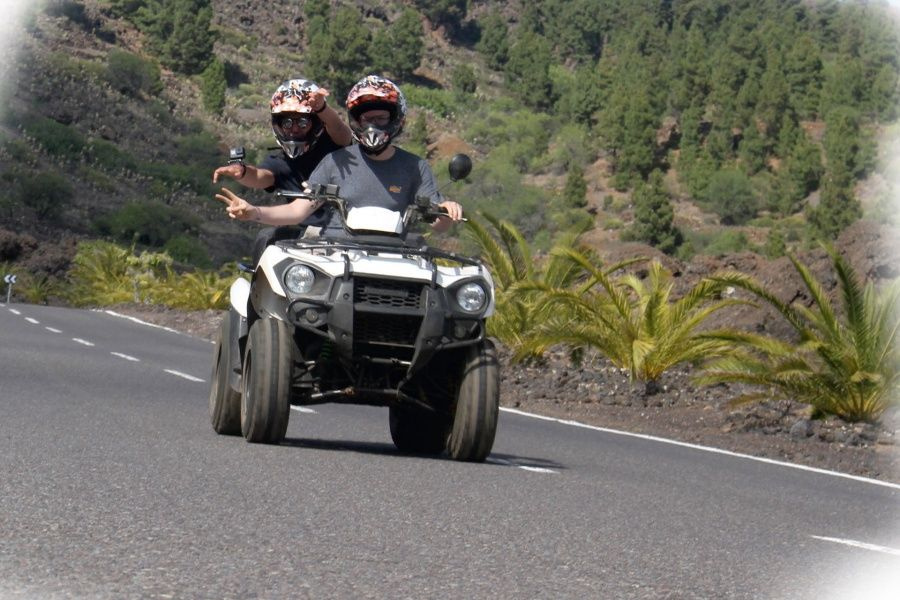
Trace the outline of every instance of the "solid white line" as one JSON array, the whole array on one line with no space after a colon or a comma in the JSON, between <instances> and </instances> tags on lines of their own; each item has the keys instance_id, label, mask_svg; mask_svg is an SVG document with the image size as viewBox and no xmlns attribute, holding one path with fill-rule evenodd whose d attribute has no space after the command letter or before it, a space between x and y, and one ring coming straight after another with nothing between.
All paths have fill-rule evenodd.
<instances>
[{"instance_id":1,"label":"solid white line","mask_svg":"<svg viewBox=\"0 0 900 600\"><path fill-rule=\"evenodd\" d=\"M9 308L8 310L11 312L16 315L21 315L21 312L15 309Z\"/></svg>"},{"instance_id":2,"label":"solid white line","mask_svg":"<svg viewBox=\"0 0 900 600\"><path fill-rule=\"evenodd\" d=\"M822 474L900 490L900 484L877 480L864 477L771 459L743 454L731 451L673 440L650 435L627 432L601 427L584 424L573 420L565 420L526 412L511 408L501 407L499 410L528 417L591 430L658 442L740 458Z\"/></svg>"},{"instance_id":3,"label":"solid white line","mask_svg":"<svg viewBox=\"0 0 900 600\"><path fill-rule=\"evenodd\" d=\"M40 324L38 323L40 322L35 319L30 317L26 317L25 320L30 323L35 324Z\"/></svg>"},{"instance_id":4,"label":"solid white line","mask_svg":"<svg viewBox=\"0 0 900 600\"><path fill-rule=\"evenodd\" d=\"M86 346L91 347L95 346L95 344L89 341L83 339L77 338L72 338L72 340L78 343Z\"/></svg>"},{"instance_id":5,"label":"solid white line","mask_svg":"<svg viewBox=\"0 0 900 600\"><path fill-rule=\"evenodd\" d=\"M133 362L139 362L139 359L135 357L125 354L117 352L110 352L110 354Z\"/></svg>"},{"instance_id":6,"label":"solid white line","mask_svg":"<svg viewBox=\"0 0 900 600\"><path fill-rule=\"evenodd\" d=\"M164 330L169 332L181 334L181 332L171 328L159 325L144 321L135 317L125 315L115 312L111 310L102 310L99 312L103 312L109 315L129 320L139 324L147 326Z\"/></svg>"},{"instance_id":7,"label":"solid white line","mask_svg":"<svg viewBox=\"0 0 900 600\"><path fill-rule=\"evenodd\" d=\"M62 333L62 331L51 327L45 327L45 329L51 332L59 334L60 333Z\"/></svg>"},{"instance_id":8,"label":"solid white line","mask_svg":"<svg viewBox=\"0 0 900 600\"><path fill-rule=\"evenodd\" d=\"M313 414L317 414L317 412L313 409L302 406L290 406L291 410L294 410L301 413Z\"/></svg>"},{"instance_id":9,"label":"solid white line","mask_svg":"<svg viewBox=\"0 0 900 600\"><path fill-rule=\"evenodd\" d=\"M165 369L164 371L171 374L191 381L200 382L204 382L205 380L195 377L194 376L177 371L168 369Z\"/></svg>"},{"instance_id":10,"label":"solid white line","mask_svg":"<svg viewBox=\"0 0 900 600\"><path fill-rule=\"evenodd\" d=\"M816 539L850 546L883 553L896 556L900 556L900 550L888 547L862 542L853 540L820 536L811 535L812 538Z\"/></svg>"}]
</instances>

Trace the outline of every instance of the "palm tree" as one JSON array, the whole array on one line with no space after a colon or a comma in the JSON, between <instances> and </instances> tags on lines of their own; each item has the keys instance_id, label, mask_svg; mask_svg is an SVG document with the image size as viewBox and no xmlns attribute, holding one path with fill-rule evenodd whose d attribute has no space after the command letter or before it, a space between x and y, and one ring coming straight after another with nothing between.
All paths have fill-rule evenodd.
<instances>
[{"instance_id":1,"label":"palm tree","mask_svg":"<svg viewBox=\"0 0 900 600\"><path fill-rule=\"evenodd\" d=\"M557 288L541 284L523 284L519 287L540 294L541 302L537 310L546 317L539 327L523 343L524 352L540 353L557 344L563 344L575 350L593 347L605 355L618 367L628 369L632 380L645 381L647 393L652 393L660 376L668 369L680 363L692 363L727 354L732 351L728 343L703 335L699 329L701 324L714 313L728 306L746 302L734 299L720 299L725 285L710 279L702 279L677 301L672 298L672 275L657 261L651 262L646 283L631 273L614 278L615 268L604 269L596 266L590 258L571 249L562 252L579 265L587 276L586 283L576 288Z\"/></svg>"},{"instance_id":2,"label":"palm tree","mask_svg":"<svg viewBox=\"0 0 900 600\"><path fill-rule=\"evenodd\" d=\"M491 273L495 284L495 314L488 322L489 333L499 339L507 346L514 349L521 348L524 334L534 330L542 316L536 309L539 303L539 294L523 286L527 283L554 289L567 288L575 284L584 274L580 266L569 259L565 251L578 248L584 253L590 254L590 250L577 244L580 231L567 232L558 238L547 260L537 260L521 232L512 224L487 213L480 213L481 217L489 224L490 228L476 218L470 218L467 224L469 234L481 250L481 256ZM623 262L613 266L614 271L642 259L636 259Z\"/></svg>"},{"instance_id":3,"label":"palm tree","mask_svg":"<svg viewBox=\"0 0 900 600\"><path fill-rule=\"evenodd\" d=\"M714 338L739 345L740 351L712 364L698 380L702 383L739 382L761 386L761 392L745 396L744 401L777 396L812 405L819 414L833 414L850 421L876 420L890 403L900 401L900 358L897 351L898 315L897 308L900 286L896 282L878 293L871 281L862 288L852 267L832 249L828 248L840 287L842 313L838 314L821 285L795 256L789 257L814 301L810 308L796 304L785 304L754 279L742 273L730 272L714 276L717 281L744 289L773 306L796 331L800 341L794 345L764 335L716 333Z\"/></svg>"}]
</instances>

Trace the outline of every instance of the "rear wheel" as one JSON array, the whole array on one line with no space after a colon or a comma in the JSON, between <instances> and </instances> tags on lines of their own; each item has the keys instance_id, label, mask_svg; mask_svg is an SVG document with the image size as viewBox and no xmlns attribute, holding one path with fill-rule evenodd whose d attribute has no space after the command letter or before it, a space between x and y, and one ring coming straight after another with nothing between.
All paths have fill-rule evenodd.
<instances>
[{"instance_id":1,"label":"rear wheel","mask_svg":"<svg viewBox=\"0 0 900 600\"><path fill-rule=\"evenodd\" d=\"M391 406L389 410L390 432L393 442L398 449L404 452L423 454L438 454L442 452L446 445L449 426L449 421L446 417L419 407L403 406Z\"/></svg>"},{"instance_id":2,"label":"rear wheel","mask_svg":"<svg viewBox=\"0 0 900 600\"><path fill-rule=\"evenodd\" d=\"M447 447L450 457L456 460L479 462L484 461L490 452L495 438L499 409L499 363L494 345L488 339L468 349L466 353L462 379L459 389L454 416Z\"/></svg>"},{"instance_id":3,"label":"rear wheel","mask_svg":"<svg viewBox=\"0 0 900 600\"><path fill-rule=\"evenodd\" d=\"M238 377L234 370L236 356L232 350L237 347L236 338L238 334L237 325L240 316L232 309L225 317L219 329L218 336L215 347L211 378L211 386L209 400L209 411L212 427L218 433L224 435L237 435L241 433L240 413L241 409L241 396Z\"/></svg>"},{"instance_id":4,"label":"rear wheel","mask_svg":"<svg viewBox=\"0 0 900 600\"><path fill-rule=\"evenodd\" d=\"M243 391L240 414L241 430L248 442L275 444L280 443L285 437L289 418L294 345L289 326L283 321L269 317L264 317L257 320L250 329L243 367Z\"/></svg>"}]
</instances>

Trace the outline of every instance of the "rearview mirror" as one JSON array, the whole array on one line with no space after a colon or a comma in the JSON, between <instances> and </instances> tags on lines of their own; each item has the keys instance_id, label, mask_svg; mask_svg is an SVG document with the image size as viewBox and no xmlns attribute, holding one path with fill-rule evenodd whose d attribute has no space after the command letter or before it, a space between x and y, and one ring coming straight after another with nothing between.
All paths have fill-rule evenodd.
<instances>
[{"instance_id":1,"label":"rearview mirror","mask_svg":"<svg viewBox=\"0 0 900 600\"><path fill-rule=\"evenodd\" d=\"M455 154L452 158L449 164L449 173L452 181L457 181L463 179L468 176L472 169L472 162L468 155L462 154Z\"/></svg>"}]
</instances>

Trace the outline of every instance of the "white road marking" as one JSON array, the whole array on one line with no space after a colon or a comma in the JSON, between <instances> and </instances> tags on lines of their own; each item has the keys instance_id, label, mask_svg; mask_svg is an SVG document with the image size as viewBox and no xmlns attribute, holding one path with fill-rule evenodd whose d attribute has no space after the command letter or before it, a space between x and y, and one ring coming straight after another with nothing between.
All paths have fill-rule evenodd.
<instances>
[{"instance_id":1,"label":"white road marking","mask_svg":"<svg viewBox=\"0 0 900 600\"><path fill-rule=\"evenodd\" d=\"M900 484L894 483L812 467L738 453L726 450L648 435L628 432L584 424L573 420L565 420L526 412L511 408L501 407L501 411L528 417L586 429L674 445L729 456L811 472L838 477L871 484L900 490Z\"/></svg>"},{"instance_id":2,"label":"white road marking","mask_svg":"<svg viewBox=\"0 0 900 600\"><path fill-rule=\"evenodd\" d=\"M45 327L45 329L51 332L59 334L60 333L62 333L62 331L51 327Z\"/></svg>"},{"instance_id":3,"label":"white road marking","mask_svg":"<svg viewBox=\"0 0 900 600\"><path fill-rule=\"evenodd\" d=\"M25 320L30 323L35 324L40 324L38 323L40 322L35 319L30 317L26 317Z\"/></svg>"},{"instance_id":4,"label":"white road marking","mask_svg":"<svg viewBox=\"0 0 900 600\"><path fill-rule=\"evenodd\" d=\"M72 338L72 340L78 343L86 346L91 347L95 346L95 344L89 341L79 338Z\"/></svg>"},{"instance_id":5,"label":"white road marking","mask_svg":"<svg viewBox=\"0 0 900 600\"><path fill-rule=\"evenodd\" d=\"M507 466L513 466L526 471L547 474L558 474L558 471L548 468L528 466L526 465L521 465L509 460L496 458L488 458L486 462Z\"/></svg>"},{"instance_id":6,"label":"white road marking","mask_svg":"<svg viewBox=\"0 0 900 600\"><path fill-rule=\"evenodd\" d=\"M16 315L21 315L21 312L15 309L9 308L8 310L11 312Z\"/></svg>"},{"instance_id":7,"label":"white road marking","mask_svg":"<svg viewBox=\"0 0 900 600\"><path fill-rule=\"evenodd\" d=\"M313 414L317 414L315 410L307 407L301 406L291 406L291 410L294 410L301 413Z\"/></svg>"},{"instance_id":8,"label":"white road marking","mask_svg":"<svg viewBox=\"0 0 900 600\"><path fill-rule=\"evenodd\" d=\"M135 357L125 354L117 352L110 352L111 355L115 356L134 362L139 362L139 359Z\"/></svg>"},{"instance_id":9,"label":"white road marking","mask_svg":"<svg viewBox=\"0 0 900 600\"><path fill-rule=\"evenodd\" d=\"M104 310L100 311L109 315L129 320L139 324L147 326L164 330L169 332L181 334L181 332L171 328L159 325L144 321L135 317L125 315L109 310Z\"/></svg>"},{"instance_id":10,"label":"white road marking","mask_svg":"<svg viewBox=\"0 0 900 600\"><path fill-rule=\"evenodd\" d=\"M164 371L171 374L191 381L200 382L204 382L205 380L195 377L194 376L177 371L168 369L165 369Z\"/></svg>"},{"instance_id":11,"label":"white road marking","mask_svg":"<svg viewBox=\"0 0 900 600\"><path fill-rule=\"evenodd\" d=\"M888 547L853 540L829 537L812 535L810 537L820 540L859 548L883 553L896 556L900 556L900 550Z\"/></svg>"}]
</instances>

